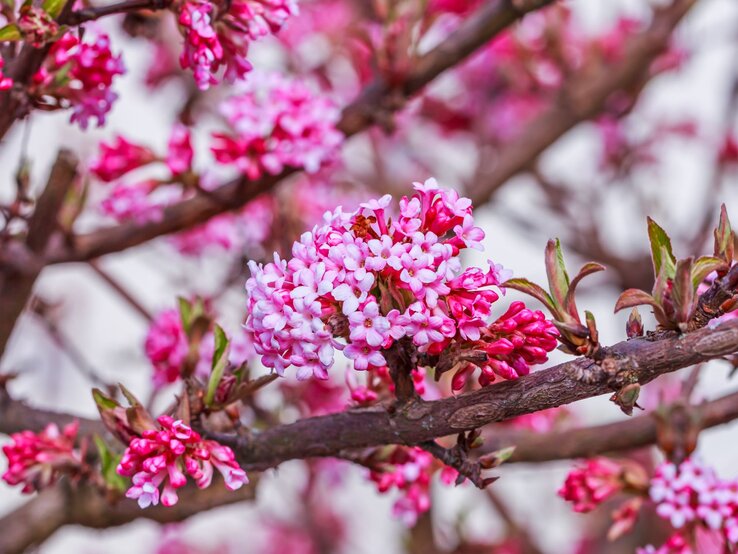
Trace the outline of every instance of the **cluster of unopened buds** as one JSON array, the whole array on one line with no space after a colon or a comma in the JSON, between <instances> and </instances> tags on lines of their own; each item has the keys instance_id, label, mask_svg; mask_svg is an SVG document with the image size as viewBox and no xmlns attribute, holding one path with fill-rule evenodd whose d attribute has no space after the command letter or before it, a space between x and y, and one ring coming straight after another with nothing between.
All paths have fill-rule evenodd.
<instances>
[{"instance_id":1,"label":"cluster of unopened buds","mask_svg":"<svg viewBox=\"0 0 738 554\"><path fill-rule=\"evenodd\" d=\"M185 41L179 62L183 69L191 69L198 87L203 90L219 82L216 75L222 67L225 79L230 82L244 77L253 67L246 58L250 43L277 32L290 17L298 13L297 0L235 0L231 2L210 2L206 0L185 0L175 3L173 9L178 17L178 24Z\"/></svg>"},{"instance_id":2,"label":"cluster of unopened buds","mask_svg":"<svg viewBox=\"0 0 738 554\"><path fill-rule=\"evenodd\" d=\"M409 527L414 525L418 517L429 509L431 500L429 493L431 478L438 468L438 464L431 454L418 447L407 447L393 446L381 462L381 470L372 470L369 475L371 480L376 483L377 488L380 493L385 493L393 489L401 491L401 497L393 504L393 514ZM447 484L453 483L458 475L454 469L444 466L440 473L442 481Z\"/></svg>"},{"instance_id":3,"label":"cluster of unopened buds","mask_svg":"<svg viewBox=\"0 0 738 554\"><path fill-rule=\"evenodd\" d=\"M294 245L290 261L275 256L275 262L262 266L250 261L251 276L247 282L249 313L246 324L264 364L282 374L289 365L297 367L297 378L326 378L336 350L342 350L357 370L382 369L387 365L384 352L400 339L410 341L419 352L436 356L448 348L462 361L465 353L482 352L475 363L481 370L480 384L488 384L498 375L509 380L528 373L532 364L542 363L556 346L557 329L541 313L527 310L521 302L513 303L505 314L491 324L487 322L499 295L492 287L499 287L506 271L492 264L487 271L473 267L462 272L458 253L466 247L480 248L484 233L474 224L471 202L451 190L440 189L434 179L415 184L416 195L402 198L398 216L390 217L390 195L365 203L354 213L345 213L340 209L325 215L325 223L304 234ZM474 366L464 361L456 362L456 386L462 386Z\"/></svg>"},{"instance_id":4,"label":"cluster of unopened buds","mask_svg":"<svg viewBox=\"0 0 738 554\"><path fill-rule=\"evenodd\" d=\"M75 447L78 429L78 422L66 426L60 431L57 425L52 423L38 434L27 430L11 435L11 442L3 447L3 451L8 461L8 468L1 478L10 485L22 485L22 493L30 493L41 490L55 483L62 474L75 475L83 465L82 454Z\"/></svg>"},{"instance_id":5,"label":"cluster of unopened buds","mask_svg":"<svg viewBox=\"0 0 738 554\"><path fill-rule=\"evenodd\" d=\"M330 97L315 92L307 82L296 78L287 78L278 74L268 74L244 84L244 91L226 100L220 110L232 131L213 134L212 152L219 163L235 166L241 173L254 180L265 174L277 174L287 167L303 168L309 173L313 173L335 158L344 136L335 127L341 115L337 105Z\"/></svg>"},{"instance_id":6,"label":"cluster of unopened buds","mask_svg":"<svg viewBox=\"0 0 738 554\"><path fill-rule=\"evenodd\" d=\"M103 34L96 35L93 42L83 42L75 32L69 31L53 44L42 66L33 77L30 91L40 108L54 109L71 106L72 110L71 121L79 123L82 128L86 129L91 119L96 119L98 127L102 125L117 96L111 89L115 77L126 73L120 56L114 56L111 51L109 38ZM50 99L54 99L55 104L50 104Z\"/></svg>"},{"instance_id":7,"label":"cluster of unopened buds","mask_svg":"<svg viewBox=\"0 0 738 554\"><path fill-rule=\"evenodd\" d=\"M141 437L132 438L116 470L120 475L132 478L132 485L125 494L129 498L136 499L142 508L158 504L160 500L164 506L171 506L178 501L177 489L183 487L187 482L188 474L200 489L207 488L211 483L215 468L222 474L226 487L230 490L237 490L248 481L246 474L237 464L233 451L228 447L211 440L205 440L185 423L167 416L160 416L157 420L161 429L152 429L144 431Z\"/></svg>"}]
</instances>

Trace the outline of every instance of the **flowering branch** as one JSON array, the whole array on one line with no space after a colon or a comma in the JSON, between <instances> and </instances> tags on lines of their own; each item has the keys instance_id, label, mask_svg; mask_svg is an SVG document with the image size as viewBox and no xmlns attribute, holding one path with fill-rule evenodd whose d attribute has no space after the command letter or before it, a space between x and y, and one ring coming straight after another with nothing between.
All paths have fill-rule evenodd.
<instances>
[{"instance_id":1,"label":"flowering branch","mask_svg":"<svg viewBox=\"0 0 738 554\"><path fill-rule=\"evenodd\" d=\"M471 17L443 43L423 56L402 83L387 83L381 78L368 85L355 101L345 108L337 128L348 137L358 133L377 121L377 115L399 109L406 98L418 92L438 75L464 59L476 49L528 12L549 5L552 0L531 0L523 2L496 2L487 4ZM216 215L241 207L261 194L272 189L280 182L297 171L293 168L287 168L277 176L267 175L253 181L239 178L229 182L207 195L199 195L166 208L161 219L144 225L127 223L72 237L70 241L71 247L52 248L47 257L47 263L61 263L87 260L136 246L160 236L183 230L204 222Z\"/></svg>"},{"instance_id":2,"label":"flowering branch","mask_svg":"<svg viewBox=\"0 0 738 554\"><path fill-rule=\"evenodd\" d=\"M170 2L167 0L128 0L103 6L90 7L74 11L69 15L68 22L72 25L78 25L85 22L99 19L106 16L133 12L143 10L158 10L165 9Z\"/></svg>"},{"instance_id":3,"label":"flowering branch","mask_svg":"<svg viewBox=\"0 0 738 554\"><path fill-rule=\"evenodd\" d=\"M601 366L588 359L580 358L519 378L458 396L430 402L414 401L391 413L381 406L353 410L331 415L304 419L297 422L272 428L250 438L218 435L218 440L233 447L243 468L254 470L262 470L292 459L308 457L335 456L352 449L389 444L415 445L440 437L454 434L521 415L559 406L595 396L610 393L624 380L645 384L661 375L701 362L738 352L738 320L721 324L717 329L703 329L684 335L667 334L659 340L634 339L606 348ZM591 371L594 367L607 367L607 373L594 383L580 380L582 373Z\"/></svg>"}]
</instances>

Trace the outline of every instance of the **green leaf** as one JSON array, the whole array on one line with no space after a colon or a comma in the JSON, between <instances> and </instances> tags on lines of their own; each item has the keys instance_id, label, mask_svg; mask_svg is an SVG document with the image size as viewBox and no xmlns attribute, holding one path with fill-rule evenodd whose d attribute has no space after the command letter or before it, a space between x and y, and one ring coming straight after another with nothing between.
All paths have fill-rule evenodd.
<instances>
[{"instance_id":1,"label":"green leaf","mask_svg":"<svg viewBox=\"0 0 738 554\"><path fill-rule=\"evenodd\" d=\"M576 288L583 278L589 275L606 269L603 265L593 262L588 262L581 268L569 285L569 289L564 300L564 310L570 314L574 318L579 322L579 317L575 298Z\"/></svg>"},{"instance_id":2,"label":"green leaf","mask_svg":"<svg viewBox=\"0 0 738 554\"><path fill-rule=\"evenodd\" d=\"M117 473L117 467L123 455L115 455L110 449L104 440L96 434L93 438L99 454L101 466L101 473L105 481L111 488L123 492L127 487L127 480L122 476Z\"/></svg>"},{"instance_id":3,"label":"green leaf","mask_svg":"<svg viewBox=\"0 0 738 554\"><path fill-rule=\"evenodd\" d=\"M722 259L718 257L708 256L703 256L696 259L692 267L691 279L694 290L696 290L709 274L715 271L727 270L729 267L727 263Z\"/></svg>"},{"instance_id":4,"label":"green leaf","mask_svg":"<svg viewBox=\"0 0 738 554\"><path fill-rule=\"evenodd\" d=\"M540 286L524 278L513 278L504 282L501 286L505 288L510 288L529 295L535 298L545 305L545 306L555 318L561 320L560 313L557 309L551 296Z\"/></svg>"},{"instance_id":5,"label":"green leaf","mask_svg":"<svg viewBox=\"0 0 738 554\"><path fill-rule=\"evenodd\" d=\"M728 216L725 204L722 204L720 218L718 227L714 230L714 255L722 259L730 265L734 256L734 236Z\"/></svg>"},{"instance_id":6,"label":"green leaf","mask_svg":"<svg viewBox=\"0 0 738 554\"><path fill-rule=\"evenodd\" d=\"M692 281L692 272L693 258L689 258L679 260L676 265L676 269L672 291L672 299L674 303L676 314L676 318L678 322L687 322L692 315L695 297Z\"/></svg>"},{"instance_id":7,"label":"green leaf","mask_svg":"<svg viewBox=\"0 0 738 554\"><path fill-rule=\"evenodd\" d=\"M545 251L545 263L549 286L549 289L555 305L562 312L564 308L565 297L569 289L569 278L566 269L560 242L558 239L548 241Z\"/></svg>"},{"instance_id":8,"label":"green leaf","mask_svg":"<svg viewBox=\"0 0 738 554\"><path fill-rule=\"evenodd\" d=\"M186 299L182 297L177 297L178 302L180 317L185 334L189 332L190 325L192 318L193 308L191 303Z\"/></svg>"},{"instance_id":9,"label":"green leaf","mask_svg":"<svg viewBox=\"0 0 738 554\"><path fill-rule=\"evenodd\" d=\"M56 19L60 15L63 8L66 3L66 0L44 0L42 7L52 18Z\"/></svg>"},{"instance_id":10,"label":"green leaf","mask_svg":"<svg viewBox=\"0 0 738 554\"><path fill-rule=\"evenodd\" d=\"M99 411L113 410L114 409L120 407L119 403L110 397L106 395L100 390L96 388L93 388L92 391L93 398L97 406Z\"/></svg>"},{"instance_id":11,"label":"green leaf","mask_svg":"<svg viewBox=\"0 0 738 554\"><path fill-rule=\"evenodd\" d=\"M229 341L223 330L219 325L215 324L214 329L214 338L215 344L212 362L212 369L205 398L205 404L209 406L212 405L218 386L222 378L225 369L228 363L228 351Z\"/></svg>"},{"instance_id":12,"label":"green leaf","mask_svg":"<svg viewBox=\"0 0 738 554\"><path fill-rule=\"evenodd\" d=\"M672 251L672 247L670 239L666 232L653 220L649 216L648 221L648 232L651 248L654 271L654 276L658 276L662 267L666 267L666 275L670 278L674 277L676 266L676 261Z\"/></svg>"},{"instance_id":13,"label":"green leaf","mask_svg":"<svg viewBox=\"0 0 738 554\"><path fill-rule=\"evenodd\" d=\"M122 384L118 382L118 385L122 393L129 402L130 406L134 407L141 406L141 402Z\"/></svg>"},{"instance_id":14,"label":"green leaf","mask_svg":"<svg viewBox=\"0 0 738 554\"><path fill-rule=\"evenodd\" d=\"M0 29L0 42L11 42L18 41L22 39L22 35L17 25L15 24L8 24L1 28Z\"/></svg>"}]
</instances>

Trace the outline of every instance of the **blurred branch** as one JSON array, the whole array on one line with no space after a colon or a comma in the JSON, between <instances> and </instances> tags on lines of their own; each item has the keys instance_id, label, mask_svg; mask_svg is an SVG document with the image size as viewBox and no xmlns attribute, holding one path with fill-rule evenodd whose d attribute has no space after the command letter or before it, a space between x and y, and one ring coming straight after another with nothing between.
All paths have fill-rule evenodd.
<instances>
[{"instance_id":1,"label":"blurred branch","mask_svg":"<svg viewBox=\"0 0 738 554\"><path fill-rule=\"evenodd\" d=\"M106 496L97 489L90 486L76 486L63 482L40 493L19 508L0 519L0 551L4 554L18 554L42 543L63 526L78 525L98 529L104 529L129 523L137 519L146 519L162 523L178 522L211 509L254 499L257 479L236 491L230 491L219 481L206 489L199 489L194 486L188 486L178 490L180 501L170 508L160 505L142 510L134 500L122 499L112 505Z\"/></svg>"},{"instance_id":2,"label":"blurred branch","mask_svg":"<svg viewBox=\"0 0 738 554\"><path fill-rule=\"evenodd\" d=\"M601 66L594 74L590 71L575 72L568 79L557 101L528 125L517 138L501 148L496 158L498 163L486 176L483 182L473 185L468 195L476 206L486 203L507 180L528 168L538 156L565 133L581 122L591 118L601 112L614 92L631 88L643 81L653 60L667 48L673 31L697 0L674 0L669 6L655 10L653 20L646 30L626 42L625 52L620 62Z\"/></svg>"},{"instance_id":3,"label":"blurred branch","mask_svg":"<svg viewBox=\"0 0 738 554\"><path fill-rule=\"evenodd\" d=\"M526 13L549 4L554 0L506 0L486 3L444 42L417 60L413 69L401 83L388 83L381 76L366 87L356 100L344 109L338 127L348 138L375 123L386 122L391 113L401 108L408 97L417 93L437 76L462 60ZM267 175L255 181L239 178L223 185L206 196L201 194L166 208L161 220L144 224L128 223L102 229L72 238L70 247L53 248L48 254L48 263L58 263L89 260L107 254L127 249L166 234L174 233L205 222L215 215L240 208L261 194L270 190L287 177L297 172L293 167L275 176Z\"/></svg>"},{"instance_id":4,"label":"blurred branch","mask_svg":"<svg viewBox=\"0 0 738 554\"><path fill-rule=\"evenodd\" d=\"M137 300L116 280L106 271L101 268L95 261L90 261L89 265L95 273L111 287L123 300L146 320L150 322L153 318L152 314Z\"/></svg>"},{"instance_id":5,"label":"blurred branch","mask_svg":"<svg viewBox=\"0 0 738 554\"><path fill-rule=\"evenodd\" d=\"M511 457L506 463L524 462L535 463L574 458L585 458L608 453L626 451L655 444L657 437L657 419L650 413L619 422L577 429L544 433L536 433L529 431L514 431L496 430L493 435L486 438L484 444L480 449L480 454L491 452L510 446L516 447ZM738 418L738 391L720 398L698 405L686 407L680 402L671 407L685 407L695 418L702 429L718 426Z\"/></svg>"},{"instance_id":6,"label":"blurred branch","mask_svg":"<svg viewBox=\"0 0 738 554\"><path fill-rule=\"evenodd\" d=\"M77 159L71 151L61 149L51 170L45 189L38 200L36 208L28 223L28 231L25 243L27 250L33 254L40 254L46 247L48 242L57 228L57 216L69 189L72 185L77 174ZM40 268L32 266L26 272L19 272L10 267L0 267L0 340L0 358L4 351L16 322L22 312L30 297L34 283L40 272Z\"/></svg>"}]
</instances>

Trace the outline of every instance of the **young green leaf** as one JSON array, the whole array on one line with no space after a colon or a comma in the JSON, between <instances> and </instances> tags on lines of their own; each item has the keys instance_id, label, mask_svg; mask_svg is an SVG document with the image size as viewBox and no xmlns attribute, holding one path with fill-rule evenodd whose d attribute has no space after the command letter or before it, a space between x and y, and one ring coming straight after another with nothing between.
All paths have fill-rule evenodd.
<instances>
[{"instance_id":1,"label":"young green leaf","mask_svg":"<svg viewBox=\"0 0 738 554\"><path fill-rule=\"evenodd\" d=\"M99 454L101 467L101 473L107 485L112 489L122 492L128 488L126 479L117 473L116 469L123 455L117 455L112 452L104 440L96 434L93 438Z\"/></svg>"},{"instance_id":2,"label":"young green leaf","mask_svg":"<svg viewBox=\"0 0 738 554\"><path fill-rule=\"evenodd\" d=\"M569 278L566 269L560 242L558 239L548 241L545 251L545 264L551 296L557 309L563 313L563 308L566 295L569 289Z\"/></svg>"},{"instance_id":3,"label":"young green leaf","mask_svg":"<svg viewBox=\"0 0 738 554\"><path fill-rule=\"evenodd\" d=\"M540 301L550 311L554 318L559 320L561 319L559 310L557 309L551 296L540 286L524 278L514 278L506 281L500 285L504 288L510 288L531 296Z\"/></svg>"},{"instance_id":4,"label":"young green leaf","mask_svg":"<svg viewBox=\"0 0 738 554\"><path fill-rule=\"evenodd\" d=\"M676 270L672 290L672 298L675 308L677 322L682 323L686 323L690 318L692 314L694 305L695 288L692 282L692 274L693 258L689 257L678 261L676 265Z\"/></svg>"},{"instance_id":5,"label":"young green leaf","mask_svg":"<svg viewBox=\"0 0 738 554\"><path fill-rule=\"evenodd\" d=\"M214 329L214 336L215 344L212 362L212 369L205 398L205 404L209 406L213 403L218 386L222 378L225 369L228 363L228 351L229 341L224 331L219 325L215 324Z\"/></svg>"},{"instance_id":6,"label":"young green leaf","mask_svg":"<svg viewBox=\"0 0 738 554\"><path fill-rule=\"evenodd\" d=\"M178 297L178 302L180 317L185 334L189 333L189 330L192 318L193 307L189 300L188 300L183 297Z\"/></svg>"},{"instance_id":7,"label":"young green leaf","mask_svg":"<svg viewBox=\"0 0 738 554\"><path fill-rule=\"evenodd\" d=\"M568 291L564 300L564 310L572 316L575 320L579 321L579 317L575 298L576 288L583 278L594 273L605 270L605 267L600 264L593 262L587 262L580 270L570 283Z\"/></svg>"},{"instance_id":8,"label":"young green leaf","mask_svg":"<svg viewBox=\"0 0 738 554\"><path fill-rule=\"evenodd\" d=\"M709 274L715 271L727 270L729 268L728 264L719 257L707 256L703 256L696 259L692 267L691 278L693 288L696 290Z\"/></svg>"},{"instance_id":9,"label":"young green leaf","mask_svg":"<svg viewBox=\"0 0 738 554\"><path fill-rule=\"evenodd\" d=\"M669 278L673 278L676 267L676 261L673 253L670 239L666 232L655 221L649 217L648 220L648 232L651 248L654 271L654 275L658 276L663 266L667 269L666 274Z\"/></svg>"},{"instance_id":10,"label":"young green leaf","mask_svg":"<svg viewBox=\"0 0 738 554\"><path fill-rule=\"evenodd\" d=\"M728 216L725 204L722 204L720 218L718 227L714 230L714 255L722 259L728 264L732 263L734 256L734 236Z\"/></svg>"},{"instance_id":11,"label":"young green leaf","mask_svg":"<svg viewBox=\"0 0 738 554\"><path fill-rule=\"evenodd\" d=\"M63 8L66 3L66 0L44 0L42 7L52 18L56 19L60 15Z\"/></svg>"},{"instance_id":12,"label":"young green leaf","mask_svg":"<svg viewBox=\"0 0 738 554\"><path fill-rule=\"evenodd\" d=\"M16 24L8 24L1 28L0 29L0 42L13 42L21 40L22 36L18 27Z\"/></svg>"}]
</instances>

